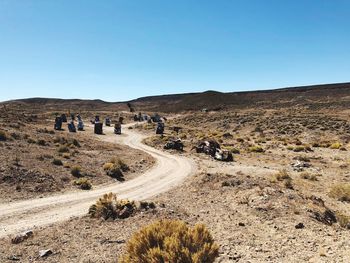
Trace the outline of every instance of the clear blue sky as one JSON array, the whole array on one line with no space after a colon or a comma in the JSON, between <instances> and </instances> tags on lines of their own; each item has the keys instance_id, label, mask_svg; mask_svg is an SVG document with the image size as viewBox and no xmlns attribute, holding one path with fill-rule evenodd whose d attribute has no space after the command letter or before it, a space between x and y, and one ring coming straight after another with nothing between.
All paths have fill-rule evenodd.
<instances>
[{"instance_id":1,"label":"clear blue sky","mask_svg":"<svg viewBox=\"0 0 350 263\"><path fill-rule=\"evenodd\" d=\"M96 98L112 101L120 101L147 95L188 92L209 90L234 91L275 88L289 86L350 81L350 1L330 0L229 0L225 1L183 0L123 0L119 1L55 0L0 0L0 101L11 99L29 97Z\"/></svg>"}]
</instances>

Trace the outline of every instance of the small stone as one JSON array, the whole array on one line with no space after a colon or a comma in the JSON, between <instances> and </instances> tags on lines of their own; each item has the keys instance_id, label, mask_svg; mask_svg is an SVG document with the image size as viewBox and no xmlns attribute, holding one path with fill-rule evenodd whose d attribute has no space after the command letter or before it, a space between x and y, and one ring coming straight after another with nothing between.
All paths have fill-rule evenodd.
<instances>
[{"instance_id":1,"label":"small stone","mask_svg":"<svg viewBox=\"0 0 350 263\"><path fill-rule=\"evenodd\" d=\"M244 227L245 225L245 224L241 222L240 221L238 225Z\"/></svg>"},{"instance_id":2,"label":"small stone","mask_svg":"<svg viewBox=\"0 0 350 263\"><path fill-rule=\"evenodd\" d=\"M298 229L302 229L306 226L302 223L300 223L294 226L296 227L294 228Z\"/></svg>"},{"instance_id":3,"label":"small stone","mask_svg":"<svg viewBox=\"0 0 350 263\"><path fill-rule=\"evenodd\" d=\"M53 254L52 250L48 249L46 250L40 250L39 253L39 257L46 257L52 254Z\"/></svg>"}]
</instances>

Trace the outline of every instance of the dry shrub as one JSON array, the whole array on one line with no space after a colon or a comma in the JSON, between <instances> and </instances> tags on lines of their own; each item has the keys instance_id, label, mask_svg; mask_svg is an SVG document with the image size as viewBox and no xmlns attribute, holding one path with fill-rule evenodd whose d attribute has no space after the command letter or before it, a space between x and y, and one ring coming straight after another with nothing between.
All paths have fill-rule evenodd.
<instances>
[{"instance_id":1,"label":"dry shrub","mask_svg":"<svg viewBox=\"0 0 350 263\"><path fill-rule=\"evenodd\" d=\"M154 223L143 228L138 232L134 234L127 244L127 251L120 261L122 263L139 263L168 262L199 263L209 263L214 262L215 258L218 257L218 246L214 241L212 236L203 224L198 224L191 228L186 225L183 221L177 220L162 220Z\"/></svg>"},{"instance_id":2,"label":"dry shrub","mask_svg":"<svg viewBox=\"0 0 350 263\"><path fill-rule=\"evenodd\" d=\"M345 215L341 213L337 213L336 218L337 216L337 221L338 221L340 226L344 228L350 229L350 216Z\"/></svg>"},{"instance_id":3,"label":"dry shrub","mask_svg":"<svg viewBox=\"0 0 350 263\"><path fill-rule=\"evenodd\" d=\"M300 175L302 179L313 181L318 181L317 175L308 173L309 172L302 172Z\"/></svg>"},{"instance_id":4,"label":"dry shrub","mask_svg":"<svg viewBox=\"0 0 350 263\"><path fill-rule=\"evenodd\" d=\"M276 180L281 181L286 180L290 180L291 178L287 170L286 171L285 169L280 171L276 174L275 178L276 176Z\"/></svg>"},{"instance_id":5,"label":"dry shrub","mask_svg":"<svg viewBox=\"0 0 350 263\"><path fill-rule=\"evenodd\" d=\"M92 187L92 185L90 181L86 178L80 178L74 182L75 185L80 186L81 189L84 190L90 190Z\"/></svg>"},{"instance_id":6,"label":"dry shrub","mask_svg":"<svg viewBox=\"0 0 350 263\"><path fill-rule=\"evenodd\" d=\"M125 162L118 158L112 158L110 161L110 162L104 164L103 169L106 171L107 175L112 176L110 177L119 179L123 177L123 173L121 172L125 172L129 170L129 168L127 164Z\"/></svg>"},{"instance_id":7,"label":"dry shrub","mask_svg":"<svg viewBox=\"0 0 350 263\"><path fill-rule=\"evenodd\" d=\"M62 161L59 159L55 159L57 158L53 159L52 163L55 165L59 165L59 166L63 165Z\"/></svg>"},{"instance_id":8,"label":"dry shrub","mask_svg":"<svg viewBox=\"0 0 350 263\"><path fill-rule=\"evenodd\" d=\"M63 145L61 146L56 150L60 153L65 153L69 152L69 150L67 146Z\"/></svg>"},{"instance_id":9,"label":"dry shrub","mask_svg":"<svg viewBox=\"0 0 350 263\"><path fill-rule=\"evenodd\" d=\"M350 202L350 184L340 184L332 187L329 194L331 197L335 198L340 201L343 201Z\"/></svg>"},{"instance_id":10,"label":"dry shrub","mask_svg":"<svg viewBox=\"0 0 350 263\"><path fill-rule=\"evenodd\" d=\"M251 152L261 153L265 151L264 150L261 146L252 146L248 148L248 151Z\"/></svg>"},{"instance_id":11,"label":"dry shrub","mask_svg":"<svg viewBox=\"0 0 350 263\"><path fill-rule=\"evenodd\" d=\"M342 146L342 144L338 142L336 142L332 144L328 147L331 149L340 149Z\"/></svg>"},{"instance_id":12,"label":"dry shrub","mask_svg":"<svg viewBox=\"0 0 350 263\"><path fill-rule=\"evenodd\" d=\"M77 166L75 166L71 168L71 174L75 177L80 177L81 175L81 167Z\"/></svg>"},{"instance_id":13,"label":"dry shrub","mask_svg":"<svg viewBox=\"0 0 350 263\"><path fill-rule=\"evenodd\" d=\"M103 195L94 205L90 206L89 211L90 216L94 218L102 218L106 220L110 218L113 219L122 218L120 219L126 218L132 215L136 209L136 205L133 201L125 200L121 199L121 200L117 199L116 194L110 193Z\"/></svg>"}]
</instances>

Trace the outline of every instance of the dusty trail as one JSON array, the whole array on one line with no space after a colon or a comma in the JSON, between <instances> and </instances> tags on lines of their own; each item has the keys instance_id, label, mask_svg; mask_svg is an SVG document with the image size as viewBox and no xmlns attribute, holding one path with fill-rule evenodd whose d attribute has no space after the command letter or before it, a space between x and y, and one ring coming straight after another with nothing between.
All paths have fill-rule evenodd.
<instances>
[{"instance_id":1,"label":"dusty trail","mask_svg":"<svg viewBox=\"0 0 350 263\"><path fill-rule=\"evenodd\" d=\"M99 197L105 193L109 192L113 192L117 193L119 197L139 200L146 199L168 190L182 182L183 179L189 175L195 170L195 166L194 162L187 158L166 153L140 143L145 136L124 127L122 136L113 135L113 128L105 127L104 130L106 135L99 137L103 140L113 143L125 144L129 146L143 151L151 155L156 159L156 163L154 167L145 173L129 181L122 183L117 183L101 187L88 191L78 191L47 197L11 203L6 203L0 204L0 237L2 237L38 226L48 225L59 221L63 221L75 216L81 216L86 214L90 205Z\"/></svg>"}]
</instances>

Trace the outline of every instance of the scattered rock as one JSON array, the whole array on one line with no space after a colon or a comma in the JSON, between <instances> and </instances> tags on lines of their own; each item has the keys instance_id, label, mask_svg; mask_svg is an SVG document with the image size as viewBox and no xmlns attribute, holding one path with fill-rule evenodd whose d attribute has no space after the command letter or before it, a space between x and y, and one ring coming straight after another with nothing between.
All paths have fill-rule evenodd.
<instances>
[{"instance_id":1,"label":"scattered rock","mask_svg":"<svg viewBox=\"0 0 350 263\"><path fill-rule=\"evenodd\" d=\"M302 223L297 223L299 224L295 225L296 230L297 229L301 229L305 228L305 225Z\"/></svg>"},{"instance_id":2,"label":"scattered rock","mask_svg":"<svg viewBox=\"0 0 350 263\"><path fill-rule=\"evenodd\" d=\"M317 220L318 221L328 225L332 225L332 224L337 222L336 216L334 212L332 210L328 209L326 209L323 213L318 211L312 211L312 213L311 217Z\"/></svg>"},{"instance_id":3,"label":"scattered rock","mask_svg":"<svg viewBox=\"0 0 350 263\"><path fill-rule=\"evenodd\" d=\"M20 258L16 255L12 255L10 256L6 259L13 261L20 261Z\"/></svg>"},{"instance_id":4,"label":"scattered rock","mask_svg":"<svg viewBox=\"0 0 350 263\"><path fill-rule=\"evenodd\" d=\"M33 236L33 231L31 230L27 230L29 231L26 231L22 233L21 233L16 236L11 240L12 244L18 244Z\"/></svg>"},{"instance_id":5,"label":"scattered rock","mask_svg":"<svg viewBox=\"0 0 350 263\"><path fill-rule=\"evenodd\" d=\"M294 171L296 171L300 172L304 170L304 168L308 168L311 167L311 164L307 162L303 161L301 161L297 160L296 162L291 164L291 167L292 165Z\"/></svg>"},{"instance_id":6,"label":"scattered rock","mask_svg":"<svg viewBox=\"0 0 350 263\"><path fill-rule=\"evenodd\" d=\"M48 249L44 250L40 250L39 253L39 257L48 257L48 256L53 254L52 250Z\"/></svg>"}]
</instances>

